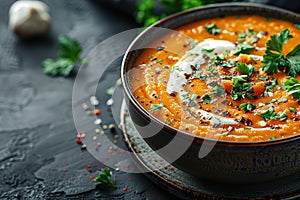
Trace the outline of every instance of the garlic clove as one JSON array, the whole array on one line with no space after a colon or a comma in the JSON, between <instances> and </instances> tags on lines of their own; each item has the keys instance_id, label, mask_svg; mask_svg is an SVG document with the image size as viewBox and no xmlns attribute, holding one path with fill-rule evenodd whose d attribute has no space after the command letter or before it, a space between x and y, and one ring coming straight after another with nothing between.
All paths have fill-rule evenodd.
<instances>
[{"instance_id":1,"label":"garlic clove","mask_svg":"<svg viewBox=\"0 0 300 200\"><path fill-rule=\"evenodd\" d=\"M47 33L50 29L51 18L49 14L49 10L48 6L44 3L39 1L16 1L11 7L9 13L9 25L12 31L13 31L19 36L24 38L28 38L40 35Z\"/></svg>"}]
</instances>

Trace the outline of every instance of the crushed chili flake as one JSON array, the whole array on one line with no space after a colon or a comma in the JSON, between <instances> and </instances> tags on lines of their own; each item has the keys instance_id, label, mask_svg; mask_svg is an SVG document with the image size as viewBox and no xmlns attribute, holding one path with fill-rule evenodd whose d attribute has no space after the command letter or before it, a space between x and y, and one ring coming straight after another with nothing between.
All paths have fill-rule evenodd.
<instances>
[{"instance_id":1,"label":"crushed chili flake","mask_svg":"<svg viewBox=\"0 0 300 200\"><path fill-rule=\"evenodd\" d=\"M102 114L100 113L102 112L98 109L96 109L92 112L96 115Z\"/></svg>"},{"instance_id":2,"label":"crushed chili flake","mask_svg":"<svg viewBox=\"0 0 300 200\"><path fill-rule=\"evenodd\" d=\"M76 141L77 142L75 143L82 144L82 142L81 138L77 138Z\"/></svg>"}]
</instances>

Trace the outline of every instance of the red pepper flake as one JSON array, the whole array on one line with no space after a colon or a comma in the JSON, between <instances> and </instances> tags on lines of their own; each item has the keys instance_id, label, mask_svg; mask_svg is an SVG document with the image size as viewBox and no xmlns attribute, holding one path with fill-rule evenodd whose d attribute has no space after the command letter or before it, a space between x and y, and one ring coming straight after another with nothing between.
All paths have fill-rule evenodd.
<instances>
[{"instance_id":1,"label":"red pepper flake","mask_svg":"<svg viewBox=\"0 0 300 200\"><path fill-rule=\"evenodd\" d=\"M67 172L67 169L65 168L64 167L63 172Z\"/></svg>"},{"instance_id":2,"label":"red pepper flake","mask_svg":"<svg viewBox=\"0 0 300 200\"><path fill-rule=\"evenodd\" d=\"M94 183L96 181L93 179L90 181Z\"/></svg>"},{"instance_id":3,"label":"red pepper flake","mask_svg":"<svg viewBox=\"0 0 300 200\"><path fill-rule=\"evenodd\" d=\"M111 148L110 150L109 148L108 153L112 153L113 152Z\"/></svg>"},{"instance_id":4,"label":"red pepper flake","mask_svg":"<svg viewBox=\"0 0 300 200\"><path fill-rule=\"evenodd\" d=\"M130 190L131 193L133 191L131 187Z\"/></svg>"},{"instance_id":5,"label":"red pepper flake","mask_svg":"<svg viewBox=\"0 0 300 200\"><path fill-rule=\"evenodd\" d=\"M169 170L173 171L174 169L174 167L169 167Z\"/></svg>"},{"instance_id":6,"label":"red pepper flake","mask_svg":"<svg viewBox=\"0 0 300 200\"><path fill-rule=\"evenodd\" d=\"M85 133L83 132L79 132L77 135L78 138L84 138L85 137Z\"/></svg>"},{"instance_id":7,"label":"red pepper flake","mask_svg":"<svg viewBox=\"0 0 300 200\"><path fill-rule=\"evenodd\" d=\"M97 163L94 165L97 167L100 165Z\"/></svg>"},{"instance_id":8,"label":"red pepper flake","mask_svg":"<svg viewBox=\"0 0 300 200\"><path fill-rule=\"evenodd\" d=\"M125 188L124 186L123 191L126 192L127 190L126 186Z\"/></svg>"},{"instance_id":9,"label":"red pepper flake","mask_svg":"<svg viewBox=\"0 0 300 200\"><path fill-rule=\"evenodd\" d=\"M75 143L82 144L82 142L81 138L77 138L76 141L77 142Z\"/></svg>"},{"instance_id":10,"label":"red pepper flake","mask_svg":"<svg viewBox=\"0 0 300 200\"><path fill-rule=\"evenodd\" d=\"M91 163L87 164L87 168L91 168L93 166L90 164Z\"/></svg>"},{"instance_id":11,"label":"red pepper flake","mask_svg":"<svg viewBox=\"0 0 300 200\"><path fill-rule=\"evenodd\" d=\"M96 109L92 112L96 115L98 115L102 112L98 109Z\"/></svg>"}]
</instances>

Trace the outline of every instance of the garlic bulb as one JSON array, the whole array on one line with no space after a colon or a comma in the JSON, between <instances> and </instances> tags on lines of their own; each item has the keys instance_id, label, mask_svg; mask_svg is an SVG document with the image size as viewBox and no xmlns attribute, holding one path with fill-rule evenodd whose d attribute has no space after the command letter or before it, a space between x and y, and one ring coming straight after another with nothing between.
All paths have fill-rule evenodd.
<instances>
[{"instance_id":1,"label":"garlic bulb","mask_svg":"<svg viewBox=\"0 0 300 200\"><path fill-rule=\"evenodd\" d=\"M49 11L48 7L45 3L38 1L16 1L11 7L9 13L9 25L12 30L13 31L19 36L24 38L28 38L44 34L48 32L50 28L50 23L51 19L49 14L48 11Z\"/></svg>"}]
</instances>

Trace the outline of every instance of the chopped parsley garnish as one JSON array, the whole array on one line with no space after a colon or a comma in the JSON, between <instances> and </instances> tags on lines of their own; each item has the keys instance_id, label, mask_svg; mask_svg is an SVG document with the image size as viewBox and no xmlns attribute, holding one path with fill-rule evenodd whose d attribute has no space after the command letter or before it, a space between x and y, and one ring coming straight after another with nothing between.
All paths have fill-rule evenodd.
<instances>
[{"instance_id":1,"label":"chopped parsley garnish","mask_svg":"<svg viewBox=\"0 0 300 200\"><path fill-rule=\"evenodd\" d=\"M295 99L300 100L300 82L297 82L299 81L295 78L291 78L285 82L284 85L288 90L288 94L290 95L292 94Z\"/></svg>"},{"instance_id":2,"label":"chopped parsley garnish","mask_svg":"<svg viewBox=\"0 0 300 200\"><path fill-rule=\"evenodd\" d=\"M246 97L251 99L253 98L250 92L252 89L252 83L244 83L245 81L237 78L233 78L233 89L231 95L233 100L241 100L241 99Z\"/></svg>"},{"instance_id":3,"label":"chopped parsley garnish","mask_svg":"<svg viewBox=\"0 0 300 200\"><path fill-rule=\"evenodd\" d=\"M205 27L207 32L211 34L216 35L220 33L221 31L221 29L216 26L217 25L213 23L211 24L210 24Z\"/></svg>"},{"instance_id":4,"label":"chopped parsley garnish","mask_svg":"<svg viewBox=\"0 0 300 200\"><path fill-rule=\"evenodd\" d=\"M206 95L203 96L202 99L204 102L204 103L208 104L212 103L212 99L211 96L206 94Z\"/></svg>"},{"instance_id":5,"label":"chopped parsley garnish","mask_svg":"<svg viewBox=\"0 0 300 200\"><path fill-rule=\"evenodd\" d=\"M183 71L179 66L173 66L171 70L171 72L172 72L176 71L174 70Z\"/></svg>"},{"instance_id":6,"label":"chopped parsley garnish","mask_svg":"<svg viewBox=\"0 0 300 200\"><path fill-rule=\"evenodd\" d=\"M300 24L294 24L295 27L299 29L300 29Z\"/></svg>"},{"instance_id":7,"label":"chopped parsley garnish","mask_svg":"<svg viewBox=\"0 0 300 200\"><path fill-rule=\"evenodd\" d=\"M299 44L290 52L285 56L283 50L283 45L290 39L294 37L290 34L290 33L289 29L285 29L278 34L275 34L271 36L271 41L270 39L267 43L267 49L264 56L263 57L263 70L266 70L268 75L271 75L278 72L278 70L285 71L290 76L294 77L298 74L300 74L300 58L299 60L300 52L300 44Z\"/></svg>"},{"instance_id":8,"label":"chopped parsley garnish","mask_svg":"<svg viewBox=\"0 0 300 200\"><path fill-rule=\"evenodd\" d=\"M277 138L275 136L271 136L273 137L269 138L269 140L275 140Z\"/></svg>"},{"instance_id":9,"label":"chopped parsley garnish","mask_svg":"<svg viewBox=\"0 0 300 200\"><path fill-rule=\"evenodd\" d=\"M266 111L260 114L257 115L261 117L264 118L265 121L269 120L276 120L279 116L274 110L274 108L270 107L272 108L270 108Z\"/></svg>"},{"instance_id":10,"label":"chopped parsley garnish","mask_svg":"<svg viewBox=\"0 0 300 200\"><path fill-rule=\"evenodd\" d=\"M199 96L196 94L192 94L191 99L191 101L197 100L195 99Z\"/></svg>"},{"instance_id":11,"label":"chopped parsley garnish","mask_svg":"<svg viewBox=\"0 0 300 200\"><path fill-rule=\"evenodd\" d=\"M262 76L263 77L258 77L258 80L264 81L268 80L268 77Z\"/></svg>"},{"instance_id":12,"label":"chopped parsley garnish","mask_svg":"<svg viewBox=\"0 0 300 200\"><path fill-rule=\"evenodd\" d=\"M266 17L263 19L266 21L272 21L273 19L274 18Z\"/></svg>"},{"instance_id":13,"label":"chopped parsley garnish","mask_svg":"<svg viewBox=\"0 0 300 200\"><path fill-rule=\"evenodd\" d=\"M45 74L53 76L69 76L74 67L76 63L84 64L88 62L86 58L80 59L80 55L82 51L82 47L78 41L66 35L64 35L59 37L58 56L60 56L56 59L47 59L42 63L43 67L43 70Z\"/></svg>"},{"instance_id":14,"label":"chopped parsley garnish","mask_svg":"<svg viewBox=\"0 0 300 200\"><path fill-rule=\"evenodd\" d=\"M106 90L106 94L112 96L115 90L115 87L113 86L111 87Z\"/></svg>"},{"instance_id":15,"label":"chopped parsley garnish","mask_svg":"<svg viewBox=\"0 0 300 200\"><path fill-rule=\"evenodd\" d=\"M280 113L279 116L280 121L286 121L288 116L286 112L282 112L284 113Z\"/></svg>"},{"instance_id":16,"label":"chopped parsley garnish","mask_svg":"<svg viewBox=\"0 0 300 200\"><path fill-rule=\"evenodd\" d=\"M214 48L210 49L202 48L202 52L205 53L210 53L214 51L215 49Z\"/></svg>"},{"instance_id":17,"label":"chopped parsley garnish","mask_svg":"<svg viewBox=\"0 0 300 200\"><path fill-rule=\"evenodd\" d=\"M198 43L198 41L191 39L187 39L187 41L189 44L191 49L193 49Z\"/></svg>"},{"instance_id":18,"label":"chopped parsley garnish","mask_svg":"<svg viewBox=\"0 0 300 200\"><path fill-rule=\"evenodd\" d=\"M254 66L250 64L248 65L247 65L244 63L238 63L237 68L243 75L247 75L249 78L251 75L255 70Z\"/></svg>"},{"instance_id":19,"label":"chopped parsley garnish","mask_svg":"<svg viewBox=\"0 0 300 200\"><path fill-rule=\"evenodd\" d=\"M170 120L166 120L165 124L166 123L168 125L172 122Z\"/></svg>"},{"instance_id":20,"label":"chopped parsley garnish","mask_svg":"<svg viewBox=\"0 0 300 200\"><path fill-rule=\"evenodd\" d=\"M252 128L250 127L245 127L244 130L252 130Z\"/></svg>"},{"instance_id":21,"label":"chopped parsley garnish","mask_svg":"<svg viewBox=\"0 0 300 200\"><path fill-rule=\"evenodd\" d=\"M284 103L288 101L289 100L285 97L282 97L279 101L279 103Z\"/></svg>"},{"instance_id":22,"label":"chopped parsley garnish","mask_svg":"<svg viewBox=\"0 0 300 200\"><path fill-rule=\"evenodd\" d=\"M256 105L249 102L245 103L244 103L239 106L239 108L243 109L245 112L252 111L256 108Z\"/></svg>"},{"instance_id":23,"label":"chopped parsley garnish","mask_svg":"<svg viewBox=\"0 0 300 200\"><path fill-rule=\"evenodd\" d=\"M94 182L97 184L108 185L106 186L116 187L116 186L112 181L112 173L110 169L108 168L105 169L105 170L96 177L95 176Z\"/></svg>"},{"instance_id":24,"label":"chopped parsley garnish","mask_svg":"<svg viewBox=\"0 0 300 200\"><path fill-rule=\"evenodd\" d=\"M238 46L238 50L234 53L234 55L245 54L249 54L253 51L255 47L251 45L247 44L241 44Z\"/></svg>"},{"instance_id":25,"label":"chopped parsley garnish","mask_svg":"<svg viewBox=\"0 0 300 200\"><path fill-rule=\"evenodd\" d=\"M181 97L184 99L189 99L189 94L187 93L183 94L181 94Z\"/></svg>"},{"instance_id":26,"label":"chopped parsley garnish","mask_svg":"<svg viewBox=\"0 0 300 200\"><path fill-rule=\"evenodd\" d=\"M164 61L160 59L156 59L155 61L154 59L154 63L162 63Z\"/></svg>"},{"instance_id":27,"label":"chopped parsley garnish","mask_svg":"<svg viewBox=\"0 0 300 200\"><path fill-rule=\"evenodd\" d=\"M151 104L149 110L147 111L151 112L155 112L154 113L161 109L161 108L165 106L165 104L163 103L159 103L161 104Z\"/></svg>"},{"instance_id":28,"label":"chopped parsley garnish","mask_svg":"<svg viewBox=\"0 0 300 200\"><path fill-rule=\"evenodd\" d=\"M294 113L297 112L296 108L292 107L290 107L289 110Z\"/></svg>"}]
</instances>

